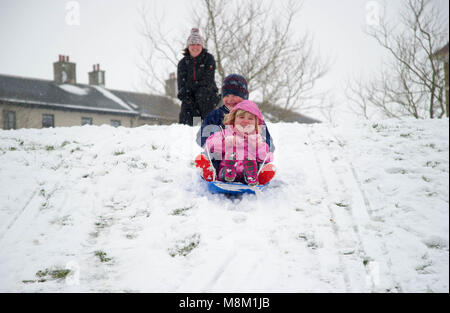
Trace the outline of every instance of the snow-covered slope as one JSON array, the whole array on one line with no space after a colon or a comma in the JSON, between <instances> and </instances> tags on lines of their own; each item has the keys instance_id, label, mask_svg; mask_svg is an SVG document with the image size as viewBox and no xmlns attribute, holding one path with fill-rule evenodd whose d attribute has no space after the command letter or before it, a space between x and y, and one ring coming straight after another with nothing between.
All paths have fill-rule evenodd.
<instances>
[{"instance_id":1,"label":"snow-covered slope","mask_svg":"<svg viewBox=\"0 0 450 313\"><path fill-rule=\"evenodd\" d=\"M197 129L179 125L130 128L118 128L89 126L55 129L0 131L0 291L46 292L50 291L236 292L449 292L449 153L448 120L390 121L335 127L328 125L268 124L276 146L275 158L278 172L269 189L260 195L235 198L209 194L193 166L192 158L201 150L193 143Z\"/></svg>"}]
</instances>

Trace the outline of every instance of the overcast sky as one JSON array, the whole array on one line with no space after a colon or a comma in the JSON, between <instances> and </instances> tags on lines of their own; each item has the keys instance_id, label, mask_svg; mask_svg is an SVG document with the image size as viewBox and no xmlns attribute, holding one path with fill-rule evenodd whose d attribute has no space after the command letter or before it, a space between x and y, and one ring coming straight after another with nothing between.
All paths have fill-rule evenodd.
<instances>
[{"instance_id":1,"label":"overcast sky","mask_svg":"<svg viewBox=\"0 0 450 313\"><path fill-rule=\"evenodd\" d=\"M139 21L138 9L144 0L85 0L73 1L51 0L0 0L0 74L4 74L53 80L53 62L57 61L59 54L68 55L77 66L77 83L86 83L93 64L100 63L102 69L106 70L106 88L135 91L142 90L140 75L136 65L139 61L139 47L142 42L142 38L139 33ZM331 56L334 62L329 75L322 85L331 88L340 89L343 81L353 75L374 70L379 66L383 53L374 41L363 33L363 29L370 23L374 13L373 2L381 8L383 1L349 0L306 0L296 26L299 31L307 30L313 33L316 44L322 53ZM151 5L166 13L165 24L184 32L186 39L191 28L190 15L192 6L196 4L196 0L151 0ZM397 12L402 0L387 1L390 12ZM434 0L439 4L448 15L448 1ZM167 72L176 71L175 67ZM74 8L73 3L79 8Z\"/></svg>"}]
</instances>

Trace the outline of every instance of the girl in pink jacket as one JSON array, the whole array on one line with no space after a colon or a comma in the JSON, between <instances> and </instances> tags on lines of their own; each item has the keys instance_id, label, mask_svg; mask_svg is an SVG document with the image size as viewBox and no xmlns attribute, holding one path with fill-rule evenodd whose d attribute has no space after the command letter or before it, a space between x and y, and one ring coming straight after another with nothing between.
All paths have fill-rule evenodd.
<instances>
[{"instance_id":1,"label":"girl in pink jacket","mask_svg":"<svg viewBox=\"0 0 450 313\"><path fill-rule=\"evenodd\" d=\"M248 100L244 100L235 106L224 118L225 129L210 136L206 142L205 149L208 153L213 154L215 159L220 159L221 161L219 168L218 179L227 182L239 181L252 186L259 184L265 184L271 180L275 173L275 167L271 164L267 164L273 161L273 155L269 147L260 134L260 128L263 123L263 117L256 104ZM259 167L264 164L264 167L258 173Z\"/></svg>"}]
</instances>

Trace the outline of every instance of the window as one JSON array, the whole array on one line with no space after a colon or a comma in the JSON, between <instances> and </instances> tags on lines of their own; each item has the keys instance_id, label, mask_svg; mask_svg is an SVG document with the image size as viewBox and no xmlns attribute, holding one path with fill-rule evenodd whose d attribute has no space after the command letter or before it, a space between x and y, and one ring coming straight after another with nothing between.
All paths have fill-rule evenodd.
<instances>
[{"instance_id":1,"label":"window","mask_svg":"<svg viewBox=\"0 0 450 313\"><path fill-rule=\"evenodd\" d=\"M82 125L92 125L93 119L90 117L82 117L81 124Z\"/></svg>"},{"instance_id":2,"label":"window","mask_svg":"<svg viewBox=\"0 0 450 313\"><path fill-rule=\"evenodd\" d=\"M121 121L119 120L111 120L111 126L116 127L121 126Z\"/></svg>"},{"instance_id":3,"label":"window","mask_svg":"<svg viewBox=\"0 0 450 313\"><path fill-rule=\"evenodd\" d=\"M46 128L47 127L54 127L54 115L52 114L43 114L42 123L42 127Z\"/></svg>"},{"instance_id":4,"label":"window","mask_svg":"<svg viewBox=\"0 0 450 313\"><path fill-rule=\"evenodd\" d=\"M9 111L7 112L6 125L6 129L16 129L16 116L14 111Z\"/></svg>"}]
</instances>

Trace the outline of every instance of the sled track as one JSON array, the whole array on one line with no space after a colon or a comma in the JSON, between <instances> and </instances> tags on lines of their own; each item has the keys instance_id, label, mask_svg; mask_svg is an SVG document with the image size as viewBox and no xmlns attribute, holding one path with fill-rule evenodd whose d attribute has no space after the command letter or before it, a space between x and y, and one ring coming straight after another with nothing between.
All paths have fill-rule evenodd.
<instances>
[{"instance_id":1,"label":"sled track","mask_svg":"<svg viewBox=\"0 0 450 313\"><path fill-rule=\"evenodd\" d=\"M212 278L204 287L202 291L201 290L202 293L207 292L211 292L224 273L231 262L236 256L236 251L234 251L230 254L229 254L217 269Z\"/></svg>"},{"instance_id":2,"label":"sled track","mask_svg":"<svg viewBox=\"0 0 450 313\"><path fill-rule=\"evenodd\" d=\"M318 168L323 188L325 192L329 195L330 191L329 186L325 178L324 170L319 158L318 159L318 154L316 150L313 145L310 134L308 131L307 136L311 144L310 146L312 151L315 156L314 160L315 160L317 168ZM351 291L351 285L347 267L346 266L342 256L339 252L338 256L339 260L339 265L343 273L343 277L345 285L346 291L349 292ZM330 214L332 220L330 221L333 232L336 237L338 242L340 241L340 231L337 225L334 221L336 222L335 213L330 204L327 204L327 207Z\"/></svg>"},{"instance_id":3,"label":"sled track","mask_svg":"<svg viewBox=\"0 0 450 313\"><path fill-rule=\"evenodd\" d=\"M12 228L17 221L24 213L27 209L29 205L35 197L37 193L39 188L37 188L32 194L29 198L25 204L14 217L8 225L2 232L0 235L0 247L2 244L2 242L5 237L7 234Z\"/></svg>"},{"instance_id":4,"label":"sled track","mask_svg":"<svg viewBox=\"0 0 450 313\"><path fill-rule=\"evenodd\" d=\"M364 263L364 269L366 273L366 283L369 285L372 292L376 292L378 273L373 273L370 267L371 264L376 265L380 264L377 259L369 255L364 247L364 239L361 233L361 223L367 223L370 221L375 221L369 200L362 185L359 180L355 169L353 165L345 156L343 149L343 144L333 133L332 138L325 139L323 138L315 138L317 142L322 143L324 149L328 157L324 157L322 161L316 158L316 162L320 165L320 172L321 178L324 184L324 188L328 195L332 196L331 187L334 187L336 192L349 198L354 205L354 208L350 205L346 207L346 210L341 210L338 212L345 212L340 216L344 219L348 219L355 237L360 257L360 264ZM377 237L380 249L386 257L385 265L387 269L387 273L392 284L392 288L402 293L402 287L393 274L388 250L384 241ZM326 163L332 172L326 177L335 176L335 184L328 183L324 175L323 166ZM329 143L337 142L338 155L333 158L329 148ZM336 163L341 163L339 168L343 170L344 174L337 171ZM348 185L354 184L353 192L350 191ZM329 211L336 215L330 203ZM346 175L346 180L342 179L343 175ZM310 131L307 136L311 139ZM340 235L338 242L343 238ZM314 147L312 148L319 157ZM332 177L327 179L332 182ZM344 182L347 181L347 187Z\"/></svg>"},{"instance_id":5,"label":"sled track","mask_svg":"<svg viewBox=\"0 0 450 313\"><path fill-rule=\"evenodd\" d=\"M0 234L0 247L4 242L5 238L7 238L9 234L13 231L16 225L19 220L23 220L24 224L26 224L21 226L27 226L33 223L33 219L39 214L39 206L38 202L40 201L38 192L42 189L42 186L38 185L26 202L25 204L14 217L10 222L6 228ZM60 184L57 183L52 186L51 191L49 194L51 196L46 199L47 202L53 194L60 188ZM36 205L35 209L29 209Z\"/></svg>"},{"instance_id":6,"label":"sled track","mask_svg":"<svg viewBox=\"0 0 450 313\"><path fill-rule=\"evenodd\" d=\"M358 176L355 168L351 161L347 158L344 152L344 143L338 138L336 134L331 133L338 146L342 153L340 153L341 159L344 164L343 167L345 171L351 173L348 177L352 177L353 182L357 188L360 194L362 199L359 203L363 204L362 207L364 207L367 218L371 221L376 221L373 215L373 211L368 197L364 189ZM390 253L384 241L381 236L379 240L381 249L388 259L386 263L388 273L393 283L393 287L399 292L403 292L403 289L400 283L397 279L395 274L393 273L390 258ZM361 235L357 224L355 224L355 231L362 244ZM337 173L335 167L333 168L339 178L342 183L341 174ZM354 214L353 210L350 210L351 216L354 221Z\"/></svg>"},{"instance_id":7,"label":"sled track","mask_svg":"<svg viewBox=\"0 0 450 313\"><path fill-rule=\"evenodd\" d=\"M334 187L337 194L343 196L334 200L342 199L343 200L350 200L349 203L341 203L340 205L346 208L340 210L340 216L337 218L341 221L346 220L352 231L347 233L351 238L355 240L355 244L359 266L364 265L364 269L366 281L366 287L368 287L371 292L375 292L375 283L376 279L373 275L366 262L372 261L369 256L365 248L363 240L360 233L360 226L355 217L353 206L358 207L359 202L355 200L354 195L350 192L343 179L341 174L336 169L336 163L340 158L341 154L337 157L332 158L330 150L328 146L327 140L321 136L317 139L321 142L326 154L322 163L326 164L331 173L328 173L329 180L332 182L333 176L335 181ZM334 205L330 204L330 209Z\"/></svg>"}]
</instances>

